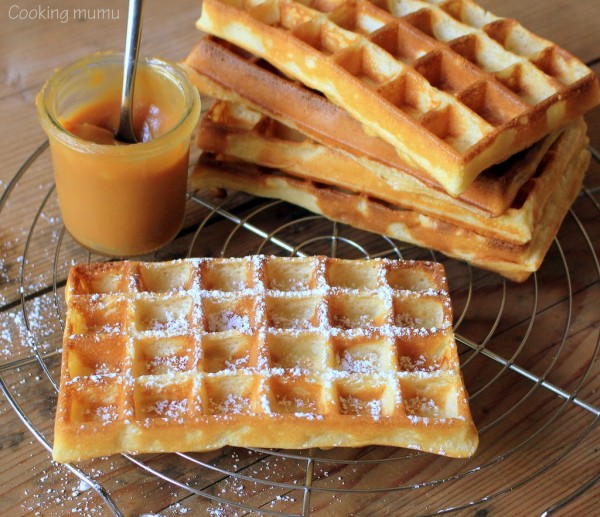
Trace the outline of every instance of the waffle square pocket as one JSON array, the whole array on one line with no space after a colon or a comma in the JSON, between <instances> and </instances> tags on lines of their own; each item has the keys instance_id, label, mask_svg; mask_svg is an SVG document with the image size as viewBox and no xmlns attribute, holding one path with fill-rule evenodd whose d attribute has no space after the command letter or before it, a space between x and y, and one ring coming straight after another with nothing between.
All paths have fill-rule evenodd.
<instances>
[{"instance_id":1,"label":"waffle square pocket","mask_svg":"<svg viewBox=\"0 0 600 517\"><path fill-rule=\"evenodd\" d=\"M231 259L198 258L158 263L122 262L73 266L66 287L67 307L60 387L55 426L53 456L56 461L67 462L124 452L135 453L213 450L225 446L280 448L343 447L378 445L405 447L455 457L472 456L479 442L462 379L452 328L452 311L443 267L437 263L387 260L347 260L322 257L296 258L254 256Z\"/></svg>"}]
</instances>

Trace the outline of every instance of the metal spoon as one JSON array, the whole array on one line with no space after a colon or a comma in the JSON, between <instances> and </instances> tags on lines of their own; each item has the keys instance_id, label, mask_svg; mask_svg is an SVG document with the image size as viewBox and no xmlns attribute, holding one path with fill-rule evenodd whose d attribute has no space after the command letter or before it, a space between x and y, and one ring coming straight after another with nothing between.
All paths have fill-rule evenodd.
<instances>
[{"instance_id":1,"label":"metal spoon","mask_svg":"<svg viewBox=\"0 0 600 517\"><path fill-rule=\"evenodd\" d=\"M143 6L145 1L141 0L129 0L127 27L126 41L124 61L122 93L121 100L119 126L115 135L115 139L121 142L128 143L136 143L137 139L133 127L132 113L133 109L133 94L141 37Z\"/></svg>"}]
</instances>

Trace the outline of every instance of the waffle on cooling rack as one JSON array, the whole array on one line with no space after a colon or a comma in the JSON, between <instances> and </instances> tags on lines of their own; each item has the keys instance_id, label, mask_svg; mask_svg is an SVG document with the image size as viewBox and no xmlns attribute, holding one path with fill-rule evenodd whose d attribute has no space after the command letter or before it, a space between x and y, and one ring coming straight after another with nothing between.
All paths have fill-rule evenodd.
<instances>
[{"instance_id":1,"label":"waffle on cooling rack","mask_svg":"<svg viewBox=\"0 0 600 517\"><path fill-rule=\"evenodd\" d=\"M395 0L370 2L361 0L312 0L300 2L289 0L205 0L197 27L205 32L225 39L266 60L285 74L320 92L345 109L369 131L391 144L409 166L423 170L438 182L452 195L459 195L487 167L504 160L539 140L551 131L566 124L597 104L599 97L598 81L590 69L564 50L528 31L513 20L498 17L469 0Z\"/></svg>"},{"instance_id":2,"label":"waffle on cooling rack","mask_svg":"<svg viewBox=\"0 0 600 517\"><path fill-rule=\"evenodd\" d=\"M259 256L236 259L192 259L161 263L121 262L73 266L66 286L67 312L53 454L55 461L66 462L123 452L196 451L228 446L291 448L380 445L400 446L461 458L473 454L478 441L463 385L451 323L452 313L443 266L434 263L382 260L355 261L323 258L282 258Z\"/></svg>"}]
</instances>

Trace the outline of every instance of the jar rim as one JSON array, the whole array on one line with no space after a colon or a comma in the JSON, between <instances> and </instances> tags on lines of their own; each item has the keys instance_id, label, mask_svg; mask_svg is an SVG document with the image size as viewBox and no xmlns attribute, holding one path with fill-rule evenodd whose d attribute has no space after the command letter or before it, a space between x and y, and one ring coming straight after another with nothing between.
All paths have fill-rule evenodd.
<instances>
[{"instance_id":1,"label":"jar rim","mask_svg":"<svg viewBox=\"0 0 600 517\"><path fill-rule=\"evenodd\" d=\"M180 90L185 102L183 112L177 123L162 135L144 142L119 146L100 144L83 139L70 132L60 123L52 106L53 97L58 93L57 88L63 80L85 68L94 65L102 65L122 67L124 56L123 52L107 51L87 55L64 67L55 70L45 83L36 99L36 103L41 124L47 134L61 141L70 147L83 153L108 154L115 156L122 155L129 155L133 152L146 155L161 152L165 145L179 141L179 133L189 126L190 136L197 123L200 115L200 99L198 91L189 79L185 70L174 63L155 57L143 56L139 57L138 65L158 71L162 76L168 79Z\"/></svg>"}]
</instances>

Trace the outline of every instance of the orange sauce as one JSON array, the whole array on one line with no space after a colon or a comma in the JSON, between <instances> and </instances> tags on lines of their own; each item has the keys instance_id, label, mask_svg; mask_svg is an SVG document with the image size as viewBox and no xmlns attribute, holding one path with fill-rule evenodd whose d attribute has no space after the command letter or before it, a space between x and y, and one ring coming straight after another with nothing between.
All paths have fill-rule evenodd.
<instances>
[{"instance_id":1,"label":"orange sauce","mask_svg":"<svg viewBox=\"0 0 600 517\"><path fill-rule=\"evenodd\" d=\"M70 233L77 242L94 251L113 256L132 256L149 252L160 247L174 238L181 226L185 208L189 146L182 144L164 152L157 158L142 161L101 163L92 155L74 156L72 152L54 148L52 152L57 188L63 220Z\"/></svg>"},{"instance_id":2,"label":"orange sauce","mask_svg":"<svg viewBox=\"0 0 600 517\"><path fill-rule=\"evenodd\" d=\"M119 118L119 103L115 98L84 106L68 118L60 121L62 126L68 131L78 137L91 142L103 145L126 145L117 141L114 136L118 128ZM134 130L138 142L147 142L160 136L174 127L178 120L170 113L155 103L144 100L136 100L132 109Z\"/></svg>"},{"instance_id":3,"label":"orange sauce","mask_svg":"<svg viewBox=\"0 0 600 517\"><path fill-rule=\"evenodd\" d=\"M55 178L61 211L66 228L75 240L89 249L104 254L121 257L140 255L157 249L175 237L182 224L185 208L190 139L194 124L183 129L179 126L186 109L186 99L165 78L146 70L138 70L133 111L134 128L140 142L135 144L121 144L114 139L119 117L120 82L116 76L101 95L73 107L58 117L58 123L71 136L56 138L49 132Z\"/></svg>"}]
</instances>

